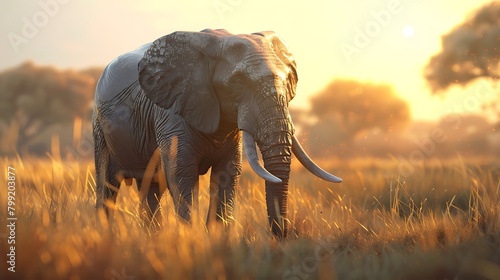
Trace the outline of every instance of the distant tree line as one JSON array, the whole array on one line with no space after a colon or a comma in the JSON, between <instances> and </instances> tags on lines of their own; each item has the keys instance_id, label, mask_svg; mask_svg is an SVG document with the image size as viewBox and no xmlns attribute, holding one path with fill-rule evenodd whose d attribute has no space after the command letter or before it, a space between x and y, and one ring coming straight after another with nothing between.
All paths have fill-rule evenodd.
<instances>
[{"instance_id":1,"label":"distant tree line","mask_svg":"<svg viewBox=\"0 0 500 280\"><path fill-rule=\"evenodd\" d=\"M309 152L316 157L374 157L407 156L415 151L422 150L426 158L437 157L453 157L459 154L467 156L483 156L500 155L500 134L497 130L497 124L490 122L484 115L465 114L450 114L435 122L412 121L408 104L402 99L388 86L345 80L335 80L317 94L312 97L310 110L302 110L296 109L291 112L294 122L298 128L299 136L304 142Z\"/></svg>"},{"instance_id":2,"label":"distant tree line","mask_svg":"<svg viewBox=\"0 0 500 280\"><path fill-rule=\"evenodd\" d=\"M389 155L406 155L425 144L434 128L441 128L447 138L445 144L437 143L430 156L453 156L459 153L475 155L500 154L500 139L494 125L481 116L469 115L459 117L459 124L451 117L436 123L411 122L411 118L408 105L388 86L349 80L335 80L311 98L311 107L307 110L292 110L292 115L300 137L304 142L310 153L316 157L348 157L365 156L385 157ZM11 155L27 153L42 156L51 151L51 137L57 135L61 146L75 145L74 129L86 129L86 133L91 134L90 122L91 118L95 85L102 71L102 67L95 67L82 70L59 70L52 67L38 66L30 61L19 66L0 73L0 150L2 155ZM87 134L86 141L92 138ZM81 126L75 127L78 122Z\"/></svg>"},{"instance_id":3,"label":"distant tree line","mask_svg":"<svg viewBox=\"0 0 500 280\"><path fill-rule=\"evenodd\" d=\"M349 80L334 80L320 92L311 98L311 109L307 111L296 111L292 112L295 121L300 127L309 146L309 151L316 156L327 155L352 155L353 144L363 132L374 130L384 133L401 130L411 120L408 104L396 95L390 86L379 85Z\"/></svg>"},{"instance_id":4,"label":"distant tree line","mask_svg":"<svg viewBox=\"0 0 500 280\"><path fill-rule=\"evenodd\" d=\"M17 67L0 72L0 150L5 154L29 152L37 154L44 154L50 145L50 134L66 134L71 133L71 128L67 128L74 123L75 118L88 122L91 115L95 85L103 69L98 67L81 70L59 70L52 67L38 66L31 62L27 62Z\"/></svg>"}]
</instances>

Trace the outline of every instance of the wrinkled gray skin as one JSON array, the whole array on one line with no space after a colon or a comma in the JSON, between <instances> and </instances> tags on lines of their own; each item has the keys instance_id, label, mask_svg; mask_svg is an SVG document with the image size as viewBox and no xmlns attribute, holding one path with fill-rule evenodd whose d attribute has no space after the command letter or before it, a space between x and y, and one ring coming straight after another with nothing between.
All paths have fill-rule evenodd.
<instances>
[{"instance_id":1,"label":"wrinkled gray skin","mask_svg":"<svg viewBox=\"0 0 500 280\"><path fill-rule=\"evenodd\" d=\"M272 232L279 237L287 236L287 195L292 151L307 168L316 175L328 181L341 182L339 178L324 172L309 159L294 136L294 129L287 106L295 94L298 79L294 58L280 38L274 32L264 32L247 35L234 35L224 30L204 30L200 32L177 32L167 35L113 60L105 69L97 85L93 122L97 184L97 208L105 208L107 213L106 200L115 201L120 178L135 178L142 189L149 186L146 200L153 214L156 210L161 193L157 179L149 183L150 174L145 170L149 163L157 173L164 174L168 188L174 199L175 209L179 216L188 221L200 175L205 174L211 166L211 198L209 216L216 216L218 220L227 221L233 219L235 188L241 171L243 142L252 168L266 180L266 193L267 211ZM255 142L259 146L265 167L259 165L255 149ZM150 162L155 152L159 150L159 160Z\"/></svg>"}]
</instances>

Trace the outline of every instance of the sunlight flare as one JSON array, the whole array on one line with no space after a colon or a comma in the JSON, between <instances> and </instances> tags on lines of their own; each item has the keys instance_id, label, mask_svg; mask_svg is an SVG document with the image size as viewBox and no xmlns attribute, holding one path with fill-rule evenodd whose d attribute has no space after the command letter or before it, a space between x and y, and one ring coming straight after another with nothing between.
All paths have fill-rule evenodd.
<instances>
[{"instance_id":1,"label":"sunlight flare","mask_svg":"<svg viewBox=\"0 0 500 280\"><path fill-rule=\"evenodd\" d=\"M402 31L404 37L409 38L413 37L413 36L415 32L413 26L407 25L405 26L404 27Z\"/></svg>"}]
</instances>

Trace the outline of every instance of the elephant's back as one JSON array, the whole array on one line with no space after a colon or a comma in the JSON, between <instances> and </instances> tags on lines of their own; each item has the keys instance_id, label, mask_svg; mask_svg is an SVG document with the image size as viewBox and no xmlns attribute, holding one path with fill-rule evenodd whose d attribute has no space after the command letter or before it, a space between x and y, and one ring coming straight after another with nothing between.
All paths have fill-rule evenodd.
<instances>
[{"instance_id":1,"label":"elephant's back","mask_svg":"<svg viewBox=\"0 0 500 280\"><path fill-rule=\"evenodd\" d=\"M138 80L138 64L145 52L152 43L148 43L133 51L121 55L108 64L104 70L97 84L95 96L96 102L98 104L103 101L110 101L131 85Z\"/></svg>"}]
</instances>

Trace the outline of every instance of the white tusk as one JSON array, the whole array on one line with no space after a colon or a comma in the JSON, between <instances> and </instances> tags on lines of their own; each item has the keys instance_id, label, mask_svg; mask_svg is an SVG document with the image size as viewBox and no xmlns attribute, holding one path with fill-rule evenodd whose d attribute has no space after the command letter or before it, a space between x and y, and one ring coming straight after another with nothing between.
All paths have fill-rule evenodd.
<instances>
[{"instance_id":1,"label":"white tusk","mask_svg":"<svg viewBox=\"0 0 500 280\"><path fill-rule=\"evenodd\" d=\"M329 182L340 183L343 181L342 179L329 173L325 171L321 168L315 163L313 161L307 154L302 147L299 142L295 135L294 135L292 139L292 151L297 158L303 166L313 174L318 177Z\"/></svg>"},{"instance_id":2,"label":"white tusk","mask_svg":"<svg viewBox=\"0 0 500 280\"><path fill-rule=\"evenodd\" d=\"M253 137L247 132L243 130L242 132L243 136L243 144L246 156L251 166L255 173L265 180L272 183L282 183L281 179L275 176L268 171L259 163L257 154L255 141Z\"/></svg>"}]
</instances>

